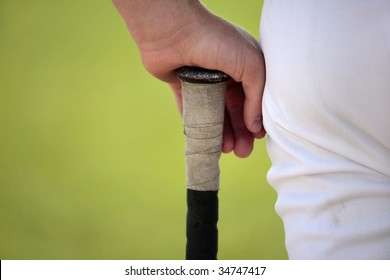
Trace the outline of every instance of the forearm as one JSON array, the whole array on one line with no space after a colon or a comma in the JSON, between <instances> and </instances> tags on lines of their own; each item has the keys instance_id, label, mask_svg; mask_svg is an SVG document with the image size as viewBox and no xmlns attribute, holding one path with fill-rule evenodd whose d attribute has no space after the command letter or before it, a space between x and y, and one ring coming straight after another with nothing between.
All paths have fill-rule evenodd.
<instances>
[{"instance_id":1,"label":"forearm","mask_svg":"<svg viewBox=\"0 0 390 280\"><path fill-rule=\"evenodd\" d=\"M133 38L141 50L146 51L152 51L156 46L164 48L164 44L171 44L179 39L199 22L199 12L205 12L205 10L197 0L113 0L114 3L124 20Z\"/></svg>"}]
</instances>

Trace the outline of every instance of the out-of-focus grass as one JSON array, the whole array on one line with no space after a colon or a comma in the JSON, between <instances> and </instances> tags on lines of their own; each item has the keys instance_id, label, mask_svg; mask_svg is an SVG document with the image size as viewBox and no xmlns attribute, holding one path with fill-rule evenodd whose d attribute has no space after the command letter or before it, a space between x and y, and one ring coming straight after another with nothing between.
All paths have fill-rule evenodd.
<instances>
[{"instance_id":1,"label":"out-of-focus grass","mask_svg":"<svg viewBox=\"0 0 390 280\"><path fill-rule=\"evenodd\" d=\"M0 259L180 259L184 258L185 236L185 176L183 152L184 146L181 123L168 87L150 76L143 68L135 45L110 1L40 1L3 0L0 4ZM266 182L265 177L269 164L263 140L257 143L255 152L250 158L242 160L225 154L221 161L222 173L220 199L220 259L285 259L282 224L273 209L276 195ZM261 1L210 1L203 1L213 11L257 35Z\"/></svg>"}]
</instances>

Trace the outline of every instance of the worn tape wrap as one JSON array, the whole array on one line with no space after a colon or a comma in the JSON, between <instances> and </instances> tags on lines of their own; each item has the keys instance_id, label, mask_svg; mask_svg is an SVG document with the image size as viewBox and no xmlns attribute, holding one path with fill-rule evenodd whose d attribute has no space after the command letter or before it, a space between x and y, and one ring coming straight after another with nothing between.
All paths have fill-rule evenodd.
<instances>
[{"instance_id":1,"label":"worn tape wrap","mask_svg":"<svg viewBox=\"0 0 390 280\"><path fill-rule=\"evenodd\" d=\"M223 122L224 118L224 98L226 86L226 82L221 82L213 84L205 84L193 83L182 81L183 114L184 132L186 139L186 149L185 154L186 158L187 188L192 190L201 191L219 191L219 161L222 149Z\"/></svg>"}]
</instances>

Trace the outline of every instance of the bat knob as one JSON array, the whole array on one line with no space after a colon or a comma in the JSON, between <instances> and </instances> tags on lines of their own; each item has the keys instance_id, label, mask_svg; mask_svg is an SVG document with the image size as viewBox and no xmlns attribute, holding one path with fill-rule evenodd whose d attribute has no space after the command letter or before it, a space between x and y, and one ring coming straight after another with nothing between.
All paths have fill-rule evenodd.
<instances>
[{"instance_id":1,"label":"bat knob","mask_svg":"<svg viewBox=\"0 0 390 280\"><path fill-rule=\"evenodd\" d=\"M177 69L176 70L176 74L179 79L186 82L191 83L210 84L223 82L227 81L232 78L226 74L222 72L217 70L213 70L197 67L184 66Z\"/></svg>"}]
</instances>

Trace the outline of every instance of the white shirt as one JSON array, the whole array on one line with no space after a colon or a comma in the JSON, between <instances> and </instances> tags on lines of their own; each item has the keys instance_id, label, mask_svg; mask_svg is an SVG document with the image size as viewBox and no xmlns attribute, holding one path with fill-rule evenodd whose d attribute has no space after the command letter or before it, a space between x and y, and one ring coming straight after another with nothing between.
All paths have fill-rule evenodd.
<instances>
[{"instance_id":1,"label":"white shirt","mask_svg":"<svg viewBox=\"0 0 390 280\"><path fill-rule=\"evenodd\" d=\"M390 0L304 0L300 1L280 0L265 0L262 14L260 39L266 62L266 85L263 102L263 112L264 124L267 131L267 149L273 165L268 174L268 180L278 193L276 208L284 223L286 235L286 245L290 259L390 259Z\"/></svg>"}]
</instances>

